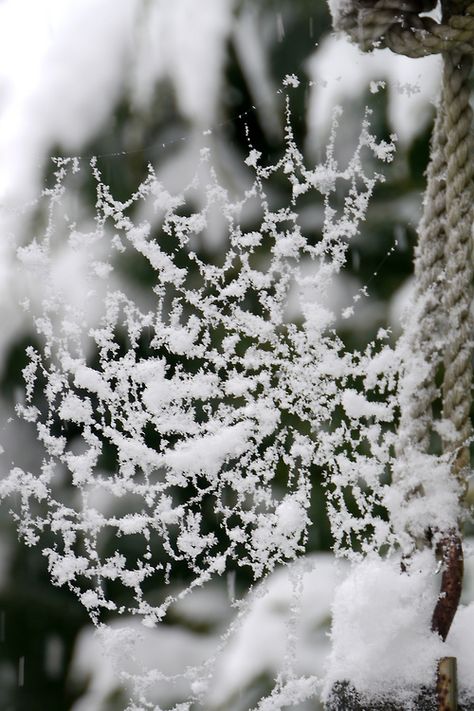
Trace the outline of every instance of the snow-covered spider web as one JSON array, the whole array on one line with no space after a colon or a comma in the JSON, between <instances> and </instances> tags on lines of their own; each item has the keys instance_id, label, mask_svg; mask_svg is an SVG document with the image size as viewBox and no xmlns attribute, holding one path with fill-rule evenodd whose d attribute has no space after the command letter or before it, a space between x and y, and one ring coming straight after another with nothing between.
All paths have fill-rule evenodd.
<instances>
[{"instance_id":1,"label":"snow-covered spider web","mask_svg":"<svg viewBox=\"0 0 474 711\"><path fill-rule=\"evenodd\" d=\"M28 545L41 545L54 583L68 586L81 600L96 625L113 613L139 615L147 627L161 621L176 598L230 570L247 569L255 580L304 551L310 520L311 477L317 471L325 474L336 549L358 551L393 543L390 526L380 515L392 441L385 428L394 418L395 357L382 339L362 353L348 353L334 329L335 319L326 296L334 279L344 267L349 240L357 234L379 176L373 167L378 160L391 160L394 145L376 141L366 120L351 164L339 168L334 156L335 125L324 163L306 168L287 121L285 154L274 165L264 166L259 152L250 146L246 163L256 176L243 197L235 202L218 183L209 149L201 151L199 175L180 196L170 195L152 171L127 202L115 199L94 161L57 159L54 187L42 196L49 206L46 232L18 251L21 264L49 286L35 321L39 345L28 349L25 402L18 406L18 415L34 425L45 456L35 472L15 467L1 484L0 494L19 493L18 529ZM87 324L87 310L69 306L65 295L49 277L57 243L67 239L70 249L90 251L90 276L103 282L103 312L98 324ZM78 174L90 171L96 184L96 213L92 229L81 229L70 215L69 195ZM139 257L151 276L148 302L116 285L111 276L117 265ZM225 221L227 247L224 258L203 258L198 251L199 238L216 210ZM322 208L323 222L320 240L309 239L300 224L299 201L311 194ZM272 208L270 183L276 176L288 182L291 196L287 206ZM93 285L83 302L102 298ZM198 189L206 195L204 205L196 209Z\"/></svg>"}]
</instances>

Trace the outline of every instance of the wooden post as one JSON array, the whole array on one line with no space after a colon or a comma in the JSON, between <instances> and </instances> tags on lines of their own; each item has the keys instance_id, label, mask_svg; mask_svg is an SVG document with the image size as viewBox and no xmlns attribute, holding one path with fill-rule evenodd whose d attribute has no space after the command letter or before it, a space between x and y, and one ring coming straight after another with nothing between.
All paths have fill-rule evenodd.
<instances>
[{"instance_id":1,"label":"wooden post","mask_svg":"<svg viewBox=\"0 0 474 711\"><path fill-rule=\"evenodd\" d=\"M437 684L438 711L458 711L457 672L457 661L455 657L445 657L440 659L438 663Z\"/></svg>"},{"instance_id":2,"label":"wooden post","mask_svg":"<svg viewBox=\"0 0 474 711\"><path fill-rule=\"evenodd\" d=\"M444 657L438 660L436 687L425 687L421 688L414 702L417 711L462 711L474 711L474 700L469 699L466 704L459 708L458 703L457 671L457 659L453 657ZM326 711L404 711L405 705L395 699L383 699L373 700L362 698L351 684L343 681L335 683L329 698L325 706Z\"/></svg>"}]
</instances>

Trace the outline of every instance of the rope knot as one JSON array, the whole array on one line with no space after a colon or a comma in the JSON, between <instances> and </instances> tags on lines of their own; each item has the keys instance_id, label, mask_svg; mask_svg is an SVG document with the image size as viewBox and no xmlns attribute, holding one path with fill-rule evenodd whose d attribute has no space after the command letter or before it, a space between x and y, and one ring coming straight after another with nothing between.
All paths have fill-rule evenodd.
<instances>
[{"instance_id":1,"label":"rope knot","mask_svg":"<svg viewBox=\"0 0 474 711\"><path fill-rule=\"evenodd\" d=\"M444 20L440 23L424 14L435 9L437 0L347 0L343 1L331 0L334 28L343 31L364 51L387 47L397 53L412 57L418 57L445 52L453 52L470 55L474 54L474 2L470 0L452 0Z\"/></svg>"}]
</instances>

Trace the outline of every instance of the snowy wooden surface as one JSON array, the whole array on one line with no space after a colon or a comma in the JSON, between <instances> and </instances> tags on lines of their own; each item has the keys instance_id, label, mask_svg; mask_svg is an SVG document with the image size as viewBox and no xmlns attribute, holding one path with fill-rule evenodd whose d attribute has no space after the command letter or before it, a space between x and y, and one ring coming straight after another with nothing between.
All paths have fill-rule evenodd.
<instances>
[{"instance_id":1,"label":"snowy wooden surface","mask_svg":"<svg viewBox=\"0 0 474 711\"><path fill-rule=\"evenodd\" d=\"M326 711L406 711L410 708L416 709L416 711L439 711L439 706L435 689L422 688L419 693L412 702L411 706L407 706L406 700L400 701L390 699L371 701L366 699L362 699L355 689L347 682L338 682L333 687L331 694L325 707ZM474 698L464 699L457 707L458 711L474 711ZM447 711L447 707L443 705L443 711Z\"/></svg>"}]
</instances>

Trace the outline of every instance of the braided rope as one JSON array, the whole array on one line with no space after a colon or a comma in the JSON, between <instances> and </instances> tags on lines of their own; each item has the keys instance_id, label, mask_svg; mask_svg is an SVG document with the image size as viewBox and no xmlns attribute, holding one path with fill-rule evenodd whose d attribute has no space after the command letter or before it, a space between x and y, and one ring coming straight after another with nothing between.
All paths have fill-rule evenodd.
<instances>
[{"instance_id":1,"label":"braided rope","mask_svg":"<svg viewBox=\"0 0 474 711\"><path fill-rule=\"evenodd\" d=\"M448 158L446 199L447 213L446 273L448 288L445 295L444 310L449 315L451 337L447 342L445 354L445 373L443 385L443 416L453 424L456 436L445 440L444 445L445 451L458 453L453 471L459 478L469 463L469 450L466 444L471 432L470 420L472 369L471 363L472 351L472 325L470 313L472 298L472 263L471 244L474 169L473 161L472 112L469 103L469 78L472 67L472 58L449 55L445 58L445 132L447 137L446 154Z\"/></svg>"},{"instance_id":2,"label":"braided rope","mask_svg":"<svg viewBox=\"0 0 474 711\"><path fill-rule=\"evenodd\" d=\"M442 52L444 62L442 95L432 140L428 180L415 260L416 306L413 316L417 327L408 329L408 342L414 361L424 365L422 381L409 372L404 388L397 454L401 456L411 449L427 453L433 428L433 404L439 394L435 379L440 365L444 363L444 377L442 387L443 419L450 427L443 427L443 451L453 458L452 473L460 482L461 501L466 489L466 472L469 465L469 452L473 338L471 313L473 272L472 247L474 192L474 144L470 103L469 80L473 65L474 45L474 2L470 0L442 0L443 17L441 23L420 14L434 9L437 0L347 0L337 4L334 19L335 28L343 30L365 51L381 46L413 58ZM436 546L444 564L440 595L433 614L432 628L445 640L458 605L462 586L463 566L461 536L455 524L450 530L436 531ZM407 496L424 493L418 489Z\"/></svg>"},{"instance_id":3,"label":"braided rope","mask_svg":"<svg viewBox=\"0 0 474 711\"><path fill-rule=\"evenodd\" d=\"M429 369L424 380L411 392L401 419L400 453L409 445L427 452L432 428L432 404L438 395L435 378L440 363L444 359L445 371L443 386L443 418L451 422L455 437L444 437L443 448L446 453L459 453L453 471L460 476L469 462L469 451L465 444L470 435L472 326L470 312L472 297L471 235L474 167L471 159L474 154L471 130L472 114L469 104L469 77L472 65L471 57L456 57L446 55L443 79L443 95L433 134L423 217L418 230L419 236L415 264L417 310L414 315L417 325L417 329L411 329L411 352L422 354Z\"/></svg>"},{"instance_id":4,"label":"braided rope","mask_svg":"<svg viewBox=\"0 0 474 711\"><path fill-rule=\"evenodd\" d=\"M454 457L452 473L460 482L461 501L467 488L466 474L470 459L468 440L471 434L471 422L470 418L472 375L472 323L471 314L473 269L471 240L474 197L474 182L472 116L470 105L469 79L473 63L472 56L452 53L444 56L443 89L443 101L446 168L446 241L445 250L446 272L446 288L443 302L444 312L449 320L448 338L444 349L443 418L450 423L453 436L443 436L443 450ZM438 548L444 567L440 594L432 616L432 627L445 641L460 600L463 576L463 555L460 531L454 528L440 533Z\"/></svg>"},{"instance_id":5,"label":"braided rope","mask_svg":"<svg viewBox=\"0 0 474 711\"><path fill-rule=\"evenodd\" d=\"M438 22L432 18L419 14L435 9L436 0L353 0L333 14L335 28L343 31L365 51L378 47L387 47L397 53L416 58L433 54L455 52L470 55L474 54L474 1L461 8L462 14L451 14L445 22Z\"/></svg>"},{"instance_id":6,"label":"braided rope","mask_svg":"<svg viewBox=\"0 0 474 711\"><path fill-rule=\"evenodd\" d=\"M431 158L427 173L427 189L425 194L423 215L418 230L418 243L415 254L415 302L418 308L412 312L413 323L407 329L408 341L407 346L413 354L421 354L425 372L424 377L421 382L416 378L409 378L404 400L405 406L401 411L397 455L402 456L409 446L421 451L428 451L433 425L432 406L439 394L435 381L436 374L442 361L440 344L445 327L439 305L443 300L445 257L446 189L446 173L444 116L439 112L436 120L431 145Z\"/></svg>"}]
</instances>

